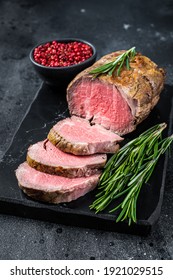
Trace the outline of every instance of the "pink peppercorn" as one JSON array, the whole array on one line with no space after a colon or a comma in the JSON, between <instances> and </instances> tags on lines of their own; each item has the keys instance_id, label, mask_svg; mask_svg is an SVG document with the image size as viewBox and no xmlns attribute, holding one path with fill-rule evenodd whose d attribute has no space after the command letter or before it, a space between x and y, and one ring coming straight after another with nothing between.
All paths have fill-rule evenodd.
<instances>
[{"instance_id":1,"label":"pink peppercorn","mask_svg":"<svg viewBox=\"0 0 173 280\"><path fill-rule=\"evenodd\" d=\"M52 41L43 45L41 45L35 48L33 56L34 56L34 60L38 63L44 66L55 67L64 67L72 65L77 64L86 60L91 57L93 53L92 48L88 45L84 43L80 42L76 42L62 43L56 41Z\"/></svg>"}]
</instances>

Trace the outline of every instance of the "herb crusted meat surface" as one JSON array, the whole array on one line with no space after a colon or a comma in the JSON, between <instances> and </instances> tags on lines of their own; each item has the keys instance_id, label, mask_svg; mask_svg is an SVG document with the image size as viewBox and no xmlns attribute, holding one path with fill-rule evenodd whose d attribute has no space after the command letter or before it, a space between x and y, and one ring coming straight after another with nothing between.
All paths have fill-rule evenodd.
<instances>
[{"instance_id":1,"label":"herb crusted meat surface","mask_svg":"<svg viewBox=\"0 0 173 280\"><path fill-rule=\"evenodd\" d=\"M106 74L102 74L95 78L90 72L94 69L106 63L113 61L119 55L124 51L119 51L104 56L94 64L77 75L73 81L69 85L67 89L67 98L70 114L85 118L91 121L91 123L96 123L121 135L127 134L135 129L138 124L146 118L157 103L164 85L164 76L165 78L164 70L160 68L153 62L149 58L138 53L130 63L130 71L124 65L119 76L116 75L116 70L111 77Z\"/></svg>"}]
</instances>

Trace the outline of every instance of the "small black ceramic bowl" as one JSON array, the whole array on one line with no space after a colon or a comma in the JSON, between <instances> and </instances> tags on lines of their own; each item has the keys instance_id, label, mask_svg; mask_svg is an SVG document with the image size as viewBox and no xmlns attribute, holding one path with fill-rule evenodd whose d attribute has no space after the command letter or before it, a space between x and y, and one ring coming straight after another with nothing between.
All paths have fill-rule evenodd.
<instances>
[{"instance_id":1,"label":"small black ceramic bowl","mask_svg":"<svg viewBox=\"0 0 173 280\"><path fill-rule=\"evenodd\" d=\"M35 61L33 56L35 48L36 48L41 45L43 45L47 43L50 43L54 40L46 42L38 44L32 49L29 56L32 63L37 73L42 80L46 83L53 86L62 86L66 87L75 76L80 72L86 68L92 65L96 60L96 48L90 43L85 40L73 38L67 38L65 39L59 39L54 41L56 41L60 43L81 42L88 45L92 48L92 56L84 61L77 64L75 64L68 66L58 67L44 66L40 64Z\"/></svg>"}]
</instances>

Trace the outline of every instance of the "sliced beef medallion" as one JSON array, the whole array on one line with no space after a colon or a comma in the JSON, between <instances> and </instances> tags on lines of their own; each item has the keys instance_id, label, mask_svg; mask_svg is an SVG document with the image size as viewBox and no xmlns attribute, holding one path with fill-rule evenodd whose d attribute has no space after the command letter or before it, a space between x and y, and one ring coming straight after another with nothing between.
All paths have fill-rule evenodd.
<instances>
[{"instance_id":1,"label":"sliced beef medallion","mask_svg":"<svg viewBox=\"0 0 173 280\"><path fill-rule=\"evenodd\" d=\"M124 139L99 125L91 125L86 119L80 118L74 116L71 118L67 118L60 121L51 129L48 135L48 140L60 149L65 152L70 153L77 155L89 155L97 153L115 153L119 148L119 144L116 144Z\"/></svg>"},{"instance_id":2,"label":"sliced beef medallion","mask_svg":"<svg viewBox=\"0 0 173 280\"><path fill-rule=\"evenodd\" d=\"M52 175L38 171L27 164L27 161L18 166L16 171L16 175L18 182L19 186L23 191L25 193L33 199L50 203L54 203L56 204L64 202L69 202L78 198L84 195L89 192L95 188L99 180L100 174L93 175L88 177L72 178L68 178L56 175Z\"/></svg>"},{"instance_id":3,"label":"sliced beef medallion","mask_svg":"<svg viewBox=\"0 0 173 280\"><path fill-rule=\"evenodd\" d=\"M67 89L67 98L70 114L85 118L95 124L96 123L121 135L124 135L134 130L138 124L146 118L157 103L164 85L164 70L160 68L147 57L138 53L130 63L130 71L124 66L119 76L116 75L116 70L111 77L106 74L102 74L95 78L90 72L92 70L104 64L115 60L116 56L120 55L124 51L119 51L104 56L94 64L77 75L73 81L69 85Z\"/></svg>"},{"instance_id":4,"label":"sliced beef medallion","mask_svg":"<svg viewBox=\"0 0 173 280\"><path fill-rule=\"evenodd\" d=\"M29 147L27 155L27 161L30 166L40 171L51 174L54 174L71 178L77 177L81 177L90 176L94 174L100 173L100 169L103 168L106 162L107 158L106 154L98 154L86 156L77 156L67 153L65 153L53 145L50 141L46 139L35 144Z\"/></svg>"}]
</instances>

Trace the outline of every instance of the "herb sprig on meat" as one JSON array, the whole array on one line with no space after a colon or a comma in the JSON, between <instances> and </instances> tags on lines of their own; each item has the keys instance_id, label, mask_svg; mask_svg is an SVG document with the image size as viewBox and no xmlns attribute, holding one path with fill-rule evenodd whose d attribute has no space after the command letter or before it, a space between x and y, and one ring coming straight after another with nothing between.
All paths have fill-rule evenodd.
<instances>
[{"instance_id":1,"label":"herb sprig on meat","mask_svg":"<svg viewBox=\"0 0 173 280\"><path fill-rule=\"evenodd\" d=\"M112 76L115 70L116 70L116 75L119 76L122 69L124 65L129 71L130 69L130 61L135 57L136 53L136 47L133 47L128 50L124 52L120 55L116 57L116 59L110 62L96 68L91 71L90 70L90 74L94 74L94 77L96 77L101 74L105 74L105 73L111 76Z\"/></svg>"}]
</instances>

